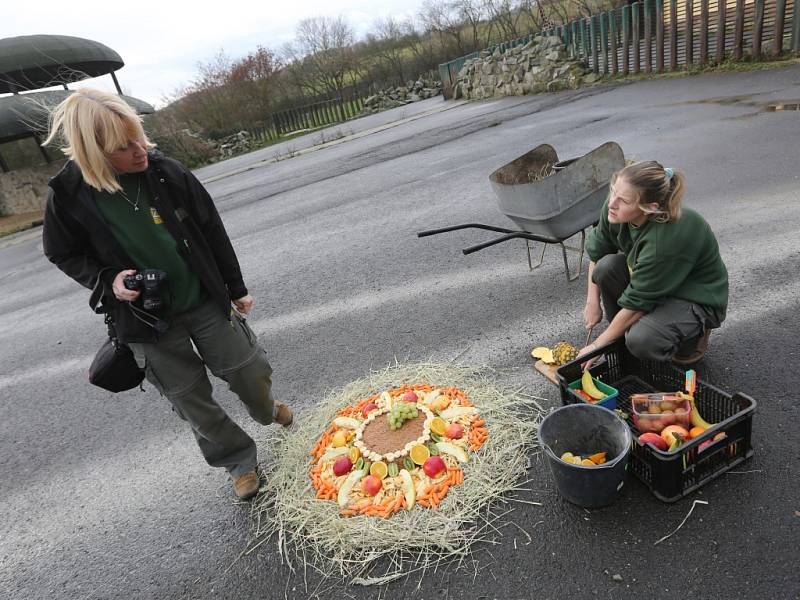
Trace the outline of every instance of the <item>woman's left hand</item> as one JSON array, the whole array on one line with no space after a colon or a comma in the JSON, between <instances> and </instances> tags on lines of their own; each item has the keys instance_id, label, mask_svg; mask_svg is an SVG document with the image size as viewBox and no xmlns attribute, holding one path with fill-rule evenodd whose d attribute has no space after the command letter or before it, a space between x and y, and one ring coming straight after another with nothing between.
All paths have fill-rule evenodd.
<instances>
[{"instance_id":1,"label":"woman's left hand","mask_svg":"<svg viewBox=\"0 0 800 600\"><path fill-rule=\"evenodd\" d=\"M237 311L245 315L249 313L252 309L254 302L254 298L249 294L241 298L233 300L233 303Z\"/></svg>"}]
</instances>

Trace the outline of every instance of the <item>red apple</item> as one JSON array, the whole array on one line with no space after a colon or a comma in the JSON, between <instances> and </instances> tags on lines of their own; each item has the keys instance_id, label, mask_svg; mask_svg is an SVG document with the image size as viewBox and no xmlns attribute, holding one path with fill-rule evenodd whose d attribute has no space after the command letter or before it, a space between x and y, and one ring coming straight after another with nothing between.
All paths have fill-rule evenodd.
<instances>
[{"instance_id":1,"label":"red apple","mask_svg":"<svg viewBox=\"0 0 800 600\"><path fill-rule=\"evenodd\" d=\"M450 423L445 430L445 434L448 438L453 439L459 439L463 436L464 432L464 427L457 423Z\"/></svg>"},{"instance_id":2,"label":"red apple","mask_svg":"<svg viewBox=\"0 0 800 600\"><path fill-rule=\"evenodd\" d=\"M334 463L332 469L336 476L340 476L345 474L349 472L352 468L353 464L349 457L345 456L337 458Z\"/></svg>"},{"instance_id":3,"label":"red apple","mask_svg":"<svg viewBox=\"0 0 800 600\"><path fill-rule=\"evenodd\" d=\"M373 402L369 402L367 405L362 408L362 416L367 417L370 412L378 408L377 405Z\"/></svg>"},{"instance_id":4,"label":"red apple","mask_svg":"<svg viewBox=\"0 0 800 600\"><path fill-rule=\"evenodd\" d=\"M382 481L378 477L371 475L367 475L362 481L361 487L362 487L363 492L370 496L374 496L378 494L382 487Z\"/></svg>"},{"instance_id":5,"label":"red apple","mask_svg":"<svg viewBox=\"0 0 800 600\"><path fill-rule=\"evenodd\" d=\"M423 465L423 470L428 477L435 478L446 469L446 464L440 456L432 456L427 459Z\"/></svg>"},{"instance_id":6,"label":"red apple","mask_svg":"<svg viewBox=\"0 0 800 600\"><path fill-rule=\"evenodd\" d=\"M666 442L659 434L652 432L648 432L640 435L638 439L641 443L646 444L651 444L660 450L665 451L668 449Z\"/></svg>"},{"instance_id":7,"label":"red apple","mask_svg":"<svg viewBox=\"0 0 800 600\"><path fill-rule=\"evenodd\" d=\"M698 452L702 452L703 451L709 446L713 443L713 440L707 440L699 445L698 448Z\"/></svg>"},{"instance_id":8,"label":"red apple","mask_svg":"<svg viewBox=\"0 0 800 600\"><path fill-rule=\"evenodd\" d=\"M412 391L408 391L401 396L401 400L405 402L414 403L418 402L418 397L416 393Z\"/></svg>"}]
</instances>

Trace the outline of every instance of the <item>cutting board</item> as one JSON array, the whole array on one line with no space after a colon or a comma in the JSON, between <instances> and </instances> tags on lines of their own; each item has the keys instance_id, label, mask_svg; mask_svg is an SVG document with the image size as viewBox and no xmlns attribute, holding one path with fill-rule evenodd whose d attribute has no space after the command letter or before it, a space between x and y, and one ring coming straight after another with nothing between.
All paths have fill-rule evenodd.
<instances>
[{"instance_id":1,"label":"cutting board","mask_svg":"<svg viewBox=\"0 0 800 600\"><path fill-rule=\"evenodd\" d=\"M552 365L544 363L540 358L534 365L534 368L547 378L550 381L558 387L558 380L556 376L557 365Z\"/></svg>"}]
</instances>

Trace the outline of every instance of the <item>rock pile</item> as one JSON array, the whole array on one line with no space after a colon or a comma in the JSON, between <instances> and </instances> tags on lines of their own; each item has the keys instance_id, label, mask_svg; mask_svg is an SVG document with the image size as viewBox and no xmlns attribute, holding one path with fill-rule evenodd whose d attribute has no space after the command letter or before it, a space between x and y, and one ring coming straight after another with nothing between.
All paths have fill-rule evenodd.
<instances>
[{"instance_id":1,"label":"rock pile","mask_svg":"<svg viewBox=\"0 0 800 600\"><path fill-rule=\"evenodd\" d=\"M514 47L502 52L497 48L493 52L483 51L478 58L468 60L458 74L454 92L454 98L478 99L499 96L509 96L577 88L584 83L592 83L600 77L590 72L581 61L569 59L563 41L558 36L535 36L530 42L523 46Z\"/></svg>"},{"instance_id":2,"label":"rock pile","mask_svg":"<svg viewBox=\"0 0 800 600\"><path fill-rule=\"evenodd\" d=\"M420 79L414 82L410 81L404 86L400 86L383 90L367 98L364 102L363 114L369 114L378 112L436 96L441 93L441 81L429 81Z\"/></svg>"},{"instance_id":3,"label":"rock pile","mask_svg":"<svg viewBox=\"0 0 800 600\"><path fill-rule=\"evenodd\" d=\"M251 132L242 130L235 134L223 138L217 142L215 144L219 153L219 159L221 160L250 151L253 147L253 141Z\"/></svg>"}]
</instances>

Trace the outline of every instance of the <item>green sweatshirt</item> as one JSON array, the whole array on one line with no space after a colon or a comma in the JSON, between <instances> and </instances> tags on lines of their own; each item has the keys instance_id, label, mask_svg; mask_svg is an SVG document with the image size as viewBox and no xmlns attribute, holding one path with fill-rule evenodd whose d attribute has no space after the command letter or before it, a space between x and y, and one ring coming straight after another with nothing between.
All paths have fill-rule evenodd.
<instances>
[{"instance_id":1,"label":"green sweatshirt","mask_svg":"<svg viewBox=\"0 0 800 600\"><path fill-rule=\"evenodd\" d=\"M720 255L716 239L708 224L696 211L683 207L680 219L673 223L660 223L648 221L639 227L629 224L611 224L608 220L608 202L602 208L600 221L587 238L586 249L591 261L596 262L606 255L621 252L625 254L631 277L630 283L617 302L620 306L628 309L650 312L666 298L674 297L715 309L720 322L725 318L728 300L728 274Z\"/></svg>"},{"instance_id":2,"label":"green sweatshirt","mask_svg":"<svg viewBox=\"0 0 800 600\"><path fill-rule=\"evenodd\" d=\"M198 275L192 270L177 250L177 243L165 226L156 208L151 206L143 175L120 175L120 183L130 202L120 193L112 194L101 191L94 191L96 204L116 239L134 262L140 271L149 268L167 272L166 290L160 295L165 307L161 314L170 316L195 308L204 300L205 293ZM139 192L138 211L130 203L136 204L137 191ZM142 177L140 189L137 177Z\"/></svg>"}]
</instances>

